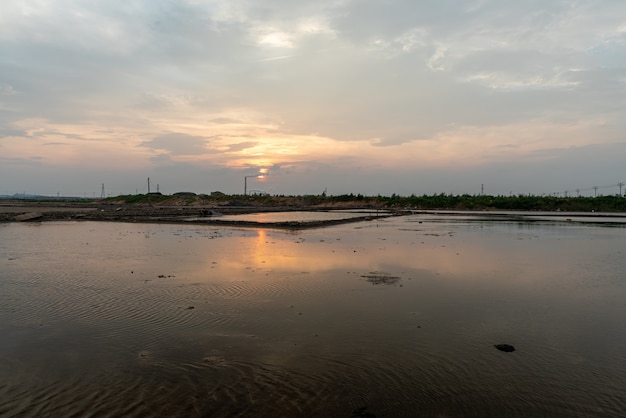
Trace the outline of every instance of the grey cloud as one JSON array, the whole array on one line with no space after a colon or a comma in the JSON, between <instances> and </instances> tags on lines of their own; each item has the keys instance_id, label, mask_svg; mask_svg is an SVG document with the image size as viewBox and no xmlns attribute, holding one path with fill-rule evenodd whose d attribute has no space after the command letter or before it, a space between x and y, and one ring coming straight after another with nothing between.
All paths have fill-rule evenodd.
<instances>
[{"instance_id":1,"label":"grey cloud","mask_svg":"<svg viewBox=\"0 0 626 418\"><path fill-rule=\"evenodd\" d=\"M133 7L92 5L91 15L105 16L105 21L116 22L119 38L133 40L124 48L115 48L112 40L95 31L93 49L78 41L63 45L31 41L22 52L12 51L26 60L27 70L19 84L29 92L22 105L33 104L38 115L62 121L85 117L104 108L111 119L120 117L135 97L134 108L154 111L167 109L182 97L189 105L206 110L229 106L247 105L270 111L286 121L285 130L292 132L317 132L345 140L354 139L382 138L381 143L395 143L427 137L445 128L448 123L468 120L480 123L492 116L496 124L538 112L545 106L524 108L525 98L514 99L511 95L494 98L484 91L456 83L459 76L485 71L499 72L513 79L543 75L547 77L560 58L546 55L536 51L490 50L473 53L455 64L453 73L436 76L430 74L425 62L439 36L446 40L480 25L504 26L520 13L541 10L549 16L564 10L549 10L547 6L488 3L474 9L449 0L432 4L398 1L391 4L376 1L331 3L310 7L312 13L327 13L332 25L342 34L355 33L360 41L368 38L365 30L390 40L415 27L426 27L429 32L428 46L391 59L380 52L359 50L349 45L339 48L334 40L315 35L299 45L298 57L279 63L243 63L244 58L259 54L250 44L245 22L212 20L209 6L174 2L137 2ZM274 16L302 16L306 9L282 2L244 3L247 21L272 21ZM66 36L48 24L48 32L61 40ZM27 65L35 57L45 65ZM497 115L505 113L510 108L509 114L498 121ZM8 71L19 81L18 71ZM119 89L109 94L110 86Z\"/></svg>"},{"instance_id":2,"label":"grey cloud","mask_svg":"<svg viewBox=\"0 0 626 418\"><path fill-rule=\"evenodd\" d=\"M0 70L9 85L24 94L13 98L16 105L40 116L62 121L73 121L88 117L92 113L109 114L114 118L132 104L132 98L144 95L159 97L170 95L179 94L197 86L199 78L208 72L227 71L230 62L241 55L242 36L227 27L216 28L197 10L181 2L138 2L129 7L119 3L78 3L71 6L94 20L94 26L86 26L88 22L76 21L64 15L32 17L32 21L20 34L19 39L0 39L3 54L11 59L0 61ZM113 36L99 30L100 27L112 27Z\"/></svg>"},{"instance_id":3,"label":"grey cloud","mask_svg":"<svg viewBox=\"0 0 626 418\"><path fill-rule=\"evenodd\" d=\"M68 143L60 142L47 142L41 145L46 146L66 146L70 145Z\"/></svg>"},{"instance_id":4,"label":"grey cloud","mask_svg":"<svg viewBox=\"0 0 626 418\"><path fill-rule=\"evenodd\" d=\"M27 134L24 130L0 127L0 139L8 137L23 137L27 135Z\"/></svg>"},{"instance_id":5,"label":"grey cloud","mask_svg":"<svg viewBox=\"0 0 626 418\"><path fill-rule=\"evenodd\" d=\"M180 106L204 117L208 124L245 126L250 121L220 116L248 111L276 127L272 132L283 134L318 134L342 141L369 140L375 146L390 146L432 137L457 125L488 127L541 121L567 125L584 119L606 124L594 131L598 141L618 141L626 130L624 91L626 43L620 28L626 10L622 0L595 2L495 1L334 0L313 2L234 0L226 2L150 0L100 2L57 0L53 6L32 2L35 12L27 19L12 11L22 2L7 2L0 17L0 63L2 107L2 126L13 127L16 121L38 118L53 124L84 124L133 128L139 137L149 137L142 146L158 151L152 162L169 170L185 169L171 160L173 155L218 154L211 138L172 133L153 136L164 129L155 122L176 114ZM304 184L317 191L321 185L352 171L356 161L345 159L345 169L315 166L311 161L276 167L275 185L299 192ZM297 34L292 48L274 48L258 45L255 36L273 30L297 33L300 24L313 18L327 25L329 32ZM344 181L344 189L365 192L390 184L392 175L379 172ZM585 161L567 150L570 138L559 138L564 148L553 151L560 170L573 173ZM239 190L239 173L220 172L217 176L234 190ZM255 146L254 138L230 145L229 153ZM0 137L26 135L18 128L0 128ZM529 182L543 180L525 173L521 161L517 175ZM586 153L609 158L603 147L589 147ZM482 173L464 173L460 176L480 183ZM544 175L551 169L533 161L533 170ZM307 166L316 179L294 176ZM403 191L420 192L405 184ZM278 175L288 169L294 177ZM453 174L441 176L455 183ZM266 60L287 55L288 59ZM63 134L50 128L47 133Z\"/></svg>"},{"instance_id":6,"label":"grey cloud","mask_svg":"<svg viewBox=\"0 0 626 418\"><path fill-rule=\"evenodd\" d=\"M30 135L37 138L47 136L61 136L68 139L73 139L77 140L93 142L93 141L97 141L96 139L88 138L78 134L68 133L61 130L40 130L42 131L37 131L35 135Z\"/></svg>"},{"instance_id":7,"label":"grey cloud","mask_svg":"<svg viewBox=\"0 0 626 418\"><path fill-rule=\"evenodd\" d=\"M150 161L154 162L160 166L165 165L170 165L175 163L172 159L170 154L162 153L160 153L150 157Z\"/></svg>"},{"instance_id":8,"label":"grey cloud","mask_svg":"<svg viewBox=\"0 0 626 418\"><path fill-rule=\"evenodd\" d=\"M235 152L240 151L257 146L259 142L255 141L247 141L245 142L230 144L228 147L228 152Z\"/></svg>"},{"instance_id":9,"label":"grey cloud","mask_svg":"<svg viewBox=\"0 0 626 418\"><path fill-rule=\"evenodd\" d=\"M295 132L310 132L345 140L381 139L380 144L393 144L426 138L447 129L451 123L475 125L486 124L498 125L521 120L539 114L559 99L559 95L545 95L535 92L507 92L495 93L482 86L459 82L444 74L430 72L409 57L397 57L392 60L349 56L341 59L349 65L333 69L323 70L314 65L312 69L304 65L296 73L299 78L299 89L291 90L266 101L265 106L282 115L286 122L285 128ZM284 100L297 105L286 109L280 105ZM307 83L308 79L316 81Z\"/></svg>"},{"instance_id":10,"label":"grey cloud","mask_svg":"<svg viewBox=\"0 0 626 418\"><path fill-rule=\"evenodd\" d=\"M2 165L21 166L38 166L42 165L43 157L37 156L22 158L14 158L0 157L0 162ZM6 179L13 178L9 173L6 173Z\"/></svg>"},{"instance_id":11,"label":"grey cloud","mask_svg":"<svg viewBox=\"0 0 626 418\"><path fill-rule=\"evenodd\" d=\"M145 141L140 144L141 146L158 150L163 150L172 155L195 155L207 153L206 144L206 139L203 137L195 136L179 133L170 133L157 136L149 141Z\"/></svg>"}]
</instances>

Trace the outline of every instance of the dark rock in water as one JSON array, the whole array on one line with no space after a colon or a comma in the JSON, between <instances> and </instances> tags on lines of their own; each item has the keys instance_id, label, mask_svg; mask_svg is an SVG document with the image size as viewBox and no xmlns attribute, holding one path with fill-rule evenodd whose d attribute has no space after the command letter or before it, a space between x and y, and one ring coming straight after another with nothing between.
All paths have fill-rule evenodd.
<instances>
[{"instance_id":1,"label":"dark rock in water","mask_svg":"<svg viewBox=\"0 0 626 418\"><path fill-rule=\"evenodd\" d=\"M515 347L511 345L507 344L498 344L494 345L494 347L501 351L507 352L511 352L515 351Z\"/></svg>"}]
</instances>

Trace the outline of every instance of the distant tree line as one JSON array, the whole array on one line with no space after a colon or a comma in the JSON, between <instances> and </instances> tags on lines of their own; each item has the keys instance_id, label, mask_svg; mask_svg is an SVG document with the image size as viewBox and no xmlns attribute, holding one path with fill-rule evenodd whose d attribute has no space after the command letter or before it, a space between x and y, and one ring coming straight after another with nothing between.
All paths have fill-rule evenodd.
<instances>
[{"instance_id":1,"label":"distant tree line","mask_svg":"<svg viewBox=\"0 0 626 418\"><path fill-rule=\"evenodd\" d=\"M345 194L333 196L325 195L306 195L300 196L278 195L252 195L200 194L186 193L182 195L151 195L143 194L112 197L104 200L111 202L143 204L187 204L191 205L206 204L252 205L274 207L278 206L299 207L359 207L425 210L510 210L533 211L608 212L626 212L626 198L618 196L576 197L540 196L532 195L473 195L465 194L459 195L443 194L401 196L396 194L389 196L368 196L360 194Z\"/></svg>"}]
</instances>

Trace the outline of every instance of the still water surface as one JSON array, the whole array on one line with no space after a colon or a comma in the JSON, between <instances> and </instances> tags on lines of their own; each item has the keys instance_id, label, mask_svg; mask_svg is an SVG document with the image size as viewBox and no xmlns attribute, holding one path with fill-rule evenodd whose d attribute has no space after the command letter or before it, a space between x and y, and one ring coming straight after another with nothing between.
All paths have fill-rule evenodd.
<instances>
[{"instance_id":1,"label":"still water surface","mask_svg":"<svg viewBox=\"0 0 626 418\"><path fill-rule=\"evenodd\" d=\"M297 232L256 229L229 229L199 226L97 223L0 224L0 417L147 417L281 417L618 417L626 415L626 227L617 224L613 226L557 222L490 221L462 217L417 215ZM500 343L513 344L517 351L508 354L493 348Z\"/></svg>"}]
</instances>

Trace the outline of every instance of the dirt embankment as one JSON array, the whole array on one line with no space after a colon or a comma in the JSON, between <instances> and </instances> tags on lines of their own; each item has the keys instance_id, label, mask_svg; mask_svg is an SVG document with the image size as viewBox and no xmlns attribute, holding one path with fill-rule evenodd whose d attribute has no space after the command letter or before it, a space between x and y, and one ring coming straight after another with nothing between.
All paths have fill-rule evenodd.
<instances>
[{"instance_id":1,"label":"dirt embankment","mask_svg":"<svg viewBox=\"0 0 626 418\"><path fill-rule=\"evenodd\" d=\"M71 203L59 204L28 202L5 203L0 206L0 222L25 221L35 220L40 221L81 220L133 222L132 221L148 220L152 218L173 217L182 217L207 216L215 209L207 207L190 206L161 206L126 204L113 205L109 204ZM245 212L234 212L230 209L229 213L247 213Z\"/></svg>"},{"instance_id":2,"label":"dirt embankment","mask_svg":"<svg viewBox=\"0 0 626 418\"><path fill-rule=\"evenodd\" d=\"M261 226L290 229L303 229L370 220L402 214L398 212L374 214L368 213L358 217L336 220L309 221L305 222L293 221L262 223L251 221L245 221L221 220L219 215L243 214L264 212L311 211L336 210L337 207L322 208L318 207L265 207L249 205L238 206L232 204L208 206L180 206L174 205L160 206L140 204L67 203L57 204L33 202L5 202L0 205L0 222L88 221L128 222L145 223L170 223L203 224L250 227Z\"/></svg>"}]
</instances>

